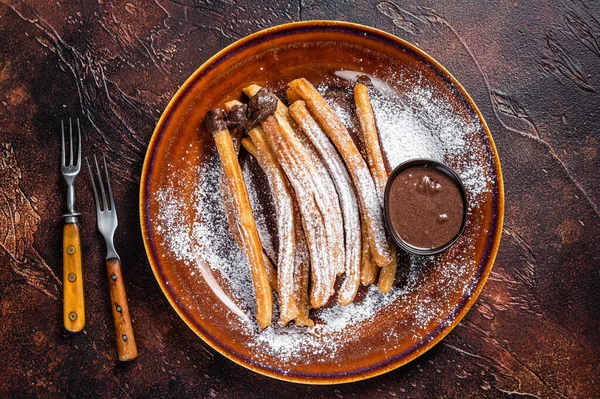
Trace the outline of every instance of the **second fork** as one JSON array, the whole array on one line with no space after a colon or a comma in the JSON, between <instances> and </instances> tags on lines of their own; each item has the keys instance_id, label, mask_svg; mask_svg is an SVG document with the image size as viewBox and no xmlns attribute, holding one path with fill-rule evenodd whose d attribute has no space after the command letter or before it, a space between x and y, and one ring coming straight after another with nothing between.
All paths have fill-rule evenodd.
<instances>
[{"instance_id":1,"label":"second fork","mask_svg":"<svg viewBox=\"0 0 600 399\"><path fill-rule=\"evenodd\" d=\"M107 250L106 263L111 303L119 360L124 361L134 360L138 355L128 304L122 273L120 258L114 247L114 234L118 225L118 219L105 156L102 157L106 186L106 190L96 156L94 154L94 162L99 190L97 190L94 175L88 161L86 160L90 175L96 208L98 229L104 238Z\"/></svg>"}]
</instances>

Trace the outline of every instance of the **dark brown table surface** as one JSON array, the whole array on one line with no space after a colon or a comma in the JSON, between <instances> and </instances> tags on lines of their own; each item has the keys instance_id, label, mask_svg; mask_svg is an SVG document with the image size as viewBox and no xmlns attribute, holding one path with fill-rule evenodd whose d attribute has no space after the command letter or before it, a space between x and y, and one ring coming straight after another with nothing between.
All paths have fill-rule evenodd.
<instances>
[{"instance_id":1,"label":"dark brown table surface","mask_svg":"<svg viewBox=\"0 0 600 399\"><path fill-rule=\"evenodd\" d=\"M222 0L88 1L82 2L1 0L0 13L0 397L277 397L364 397L598 397L600 393L600 187L599 168L600 112L600 2L574 0L473 2L369 1L242 1ZM216 51L250 33L282 23L311 19L339 19L380 28L418 45L447 67L471 94L485 116L497 144L505 177L506 205L504 235L494 269L478 301L458 327L436 347L412 363L378 378L339 386L303 386L269 379L240 367L207 347L180 319L161 292L146 259L139 226L138 207L139 178L146 147L162 110L185 79ZM84 332L72 335L62 328L61 245L65 187L59 172L60 119L80 116L85 130L85 154L105 152L112 165L120 223L116 236L141 356L129 365L118 363L103 259L104 244L96 228L88 176L82 175L77 188L83 243L87 322Z\"/></svg>"}]
</instances>

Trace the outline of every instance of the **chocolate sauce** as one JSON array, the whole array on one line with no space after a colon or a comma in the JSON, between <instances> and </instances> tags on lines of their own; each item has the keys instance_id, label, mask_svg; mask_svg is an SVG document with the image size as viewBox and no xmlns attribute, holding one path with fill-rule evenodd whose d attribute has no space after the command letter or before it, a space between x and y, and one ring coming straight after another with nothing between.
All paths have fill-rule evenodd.
<instances>
[{"instance_id":1,"label":"chocolate sauce","mask_svg":"<svg viewBox=\"0 0 600 399\"><path fill-rule=\"evenodd\" d=\"M277 106L277 98L265 87L263 87L251 98L248 104L249 118L254 123L259 123L265 120L269 116L275 113Z\"/></svg>"},{"instance_id":2,"label":"chocolate sauce","mask_svg":"<svg viewBox=\"0 0 600 399\"><path fill-rule=\"evenodd\" d=\"M231 129L236 129L249 130L251 123L248 118L248 108L246 104L240 104L232 107L227 114L227 126Z\"/></svg>"},{"instance_id":3,"label":"chocolate sauce","mask_svg":"<svg viewBox=\"0 0 600 399\"><path fill-rule=\"evenodd\" d=\"M216 109L209 110L206 115L205 122L205 126L209 133L214 133L227 128L227 124L225 120L226 113L220 108L214 108Z\"/></svg>"},{"instance_id":4,"label":"chocolate sauce","mask_svg":"<svg viewBox=\"0 0 600 399\"><path fill-rule=\"evenodd\" d=\"M231 134L232 140L234 144L234 148L238 151L241 138L246 132L252 128L252 123L248 117L248 108L246 104L242 104L238 105L234 105L227 114L227 118L226 122Z\"/></svg>"},{"instance_id":5,"label":"chocolate sauce","mask_svg":"<svg viewBox=\"0 0 600 399\"><path fill-rule=\"evenodd\" d=\"M464 204L460 189L456 182L446 174L434 168L423 166L417 166L406 169L396 176L390 187L388 210L392 227L400 238L411 246L423 249L431 249L440 248L455 238L461 229L464 212Z\"/></svg>"},{"instance_id":6,"label":"chocolate sauce","mask_svg":"<svg viewBox=\"0 0 600 399\"><path fill-rule=\"evenodd\" d=\"M356 81L357 84L362 84L368 87L369 88L373 88L373 84L371 79L369 76L362 74L357 76Z\"/></svg>"},{"instance_id":7,"label":"chocolate sauce","mask_svg":"<svg viewBox=\"0 0 600 399\"><path fill-rule=\"evenodd\" d=\"M266 88L262 88L251 98L248 104L235 105L226 114L221 108L216 108L208 111L205 120L205 126L209 133L213 133L226 128L230 129L230 132L235 146L243 134L266 119L270 115L274 114L277 108L277 98Z\"/></svg>"}]
</instances>

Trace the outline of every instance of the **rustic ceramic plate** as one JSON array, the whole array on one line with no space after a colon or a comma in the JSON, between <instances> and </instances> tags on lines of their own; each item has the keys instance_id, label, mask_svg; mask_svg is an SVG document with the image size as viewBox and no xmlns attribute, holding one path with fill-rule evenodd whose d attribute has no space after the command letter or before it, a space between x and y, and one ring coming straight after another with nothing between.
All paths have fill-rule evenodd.
<instances>
[{"instance_id":1,"label":"rustic ceramic plate","mask_svg":"<svg viewBox=\"0 0 600 399\"><path fill-rule=\"evenodd\" d=\"M437 62L413 45L379 30L343 22L314 21L279 26L253 34L222 50L198 69L174 96L161 118L152 137L143 168L140 196L141 227L149 260L161 288L181 318L210 346L234 361L257 372L288 381L323 384L349 382L381 374L415 359L440 341L462 319L482 289L497 253L503 220L503 188L500 165L492 137L481 114L461 85ZM434 257L400 256L400 266L394 289L385 296L374 288L361 288L356 303L342 309L334 304L313 314L317 326L310 331L294 327L282 328L273 326L259 333L253 319L252 291L247 264L228 231L218 187L219 165L211 137L204 130L203 119L207 110L240 95L241 88L250 83L267 84L280 94L288 81L304 76L319 88L352 131L355 122L348 88L360 73L369 75L375 86L373 102L388 168L410 158L432 158L447 163L458 172L468 192L469 210L466 231L451 249ZM267 183L252 159L242 153L241 159L265 246L276 247L276 234L272 227L273 210ZM238 317L206 282L211 276L236 306L249 316L247 320Z\"/></svg>"}]
</instances>

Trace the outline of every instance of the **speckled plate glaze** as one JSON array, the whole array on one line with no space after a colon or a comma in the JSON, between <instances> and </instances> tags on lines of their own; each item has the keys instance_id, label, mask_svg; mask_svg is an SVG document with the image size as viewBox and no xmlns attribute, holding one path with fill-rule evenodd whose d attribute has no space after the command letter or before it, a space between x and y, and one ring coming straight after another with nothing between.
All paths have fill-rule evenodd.
<instances>
[{"instance_id":1,"label":"speckled plate glaze","mask_svg":"<svg viewBox=\"0 0 600 399\"><path fill-rule=\"evenodd\" d=\"M166 108L151 139L143 168L140 193L141 227L148 257L157 280L169 301L180 316L208 345L237 363L262 374L293 382L327 384L357 381L390 371L418 357L436 344L455 327L476 300L491 270L499 245L503 220L503 185L499 160L492 137L480 112L464 89L449 72L424 52L397 37L372 28L343 22L314 21L282 25L253 34L225 48L200 67L182 86ZM203 234L222 234L223 222L218 205L206 206L201 201L218 201L218 163L214 163L214 144L202 125L206 111L240 95L241 89L249 83L266 84L280 93L286 82L304 76L326 93L346 92L353 75L349 70L369 74L384 89L376 110L387 167L391 169L405 159L420 157L437 158L456 169L467 186L469 205L468 221L464 234L450 250L434 257L400 256L400 266L395 287L387 296L361 287L356 303L347 308L331 307L314 315L317 325L312 333L293 327L271 327L259 334L255 325L236 316L217 298L198 270L212 248L201 245ZM251 318L253 310L234 283L226 278L233 265L212 270L219 284ZM269 191L264 179L253 178L254 191ZM208 231L198 232L197 227L213 217ZM394 97L394 106L386 105L387 97ZM241 260L238 271L243 275L245 265ZM239 252L233 243L224 248ZM244 163L252 163L247 157L242 157Z\"/></svg>"}]
</instances>

